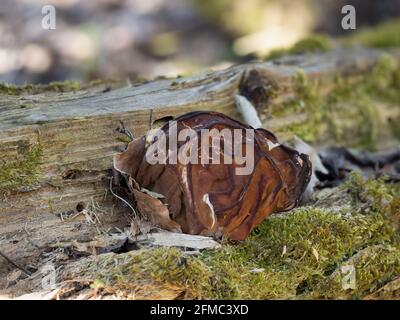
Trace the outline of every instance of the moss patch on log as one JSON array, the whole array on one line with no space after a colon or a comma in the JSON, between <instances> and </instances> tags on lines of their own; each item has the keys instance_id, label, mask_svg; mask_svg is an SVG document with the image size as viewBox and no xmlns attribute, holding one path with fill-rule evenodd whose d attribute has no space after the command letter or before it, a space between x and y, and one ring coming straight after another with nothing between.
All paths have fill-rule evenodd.
<instances>
[{"instance_id":1,"label":"moss patch on log","mask_svg":"<svg viewBox=\"0 0 400 320\"><path fill-rule=\"evenodd\" d=\"M81 83L74 81L69 80L61 82L57 81L58 82L51 82L48 84L29 84L21 86L9 84L0 84L0 94L17 95L24 94L22 93L29 94L36 94L49 91L54 92L61 92L76 91L81 88Z\"/></svg>"},{"instance_id":2,"label":"moss patch on log","mask_svg":"<svg viewBox=\"0 0 400 320\"><path fill-rule=\"evenodd\" d=\"M189 256L179 249L171 248L144 249L123 254L105 254L89 260L80 265L79 276L93 279L93 283L100 284L100 290L138 297L153 296L162 288L179 289L183 298L235 299L286 299L323 298L361 298L372 293L400 275L400 234L389 218L389 213L399 216L399 190L381 180L365 180L357 175L353 175L349 182L338 190L334 190L327 196L308 206L298 208L289 213L271 217L261 224L244 243L234 245L224 244L222 249L217 251L204 251L201 255ZM342 286L343 275L340 270L341 266L350 264L354 267L356 274L356 283L354 289L347 289ZM340 206L335 199L339 194L341 198ZM337 206L331 206L332 196Z\"/></svg>"},{"instance_id":3,"label":"moss patch on log","mask_svg":"<svg viewBox=\"0 0 400 320\"><path fill-rule=\"evenodd\" d=\"M354 46L361 45L367 47L384 49L400 47L400 19L394 19L382 23L376 26L363 28L353 33L349 36L336 39L336 45L341 44L345 46ZM316 52L325 52L331 50L335 47L335 42L327 36L319 34L313 34L299 41L289 48L280 48L272 50L265 59L276 59L285 56L296 54L302 54Z\"/></svg>"},{"instance_id":4,"label":"moss patch on log","mask_svg":"<svg viewBox=\"0 0 400 320\"><path fill-rule=\"evenodd\" d=\"M295 43L291 48L287 49L282 48L280 49L275 49L271 51L268 55L266 59L275 59L283 56L297 54L311 53L320 52L325 52L333 49L333 45L332 47L332 42L327 36L318 34L314 34Z\"/></svg>"},{"instance_id":5,"label":"moss patch on log","mask_svg":"<svg viewBox=\"0 0 400 320\"><path fill-rule=\"evenodd\" d=\"M21 188L28 188L33 186L41 180L42 175L40 166L42 162L42 156L43 152L40 143L26 146L25 145L21 146L20 153L21 159L16 159L16 161L4 162L0 163L0 191L9 190L15 190Z\"/></svg>"},{"instance_id":6,"label":"moss patch on log","mask_svg":"<svg viewBox=\"0 0 400 320\"><path fill-rule=\"evenodd\" d=\"M24 85L2 84L0 82L0 95L12 95L33 94L37 94L49 92L61 93L68 92L73 92L94 87L102 86L106 89L111 88L122 86L124 83L120 81L108 79L100 79L98 80L93 80L87 83L88 84L83 84L77 81L70 80L62 81L57 81L51 82L47 84L28 84Z\"/></svg>"},{"instance_id":7,"label":"moss patch on log","mask_svg":"<svg viewBox=\"0 0 400 320\"><path fill-rule=\"evenodd\" d=\"M356 78L343 78L338 76L333 86L327 94L323 90L323 86L320 82L307 79L300 70L295 83L294 95L289 101L276 105L271 106L271 117L278 117L287 116L295 114L306 114L306 119L301 122L296 122L281 129L278 133L296 134L308 142L315 143L324 140L332 140L337 144L342 144L352 147L358 147L372 150L376 148L381 129L389 125L383 122L379 115L381 108L400 109L400 69L395 59L388 55L384 55L378 62L369 74ZM396 137L396 132L392 130L394 137Z\"/></svg>"}]
</instances>

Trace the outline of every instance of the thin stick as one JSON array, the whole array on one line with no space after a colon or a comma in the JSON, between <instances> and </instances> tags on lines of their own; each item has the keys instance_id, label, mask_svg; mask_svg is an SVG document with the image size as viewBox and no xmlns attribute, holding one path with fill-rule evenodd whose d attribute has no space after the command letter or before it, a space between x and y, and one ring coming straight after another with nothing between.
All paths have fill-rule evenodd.
<instances>
[{"instance_id":1,"label":"thin stick","mask_svg":"<svg viewBox=\"0 0 400 320\"><path fill-rule=\"evenodd\" d=\"M152 129L152 125L153 119L152 121L153 117L153 109L150 109L149 123L148 127L149 126L148 130L150 131Z\"/></svg>"},{"instance_id":2,"label":"thin stick","mask_svg":"<svg viewBox=\"0 0 400 320\"><path fill-rule=\"evenodd\" d=\"M117 193L114 193L112 189L112 184L113 178L112 176L110 180L110 184L109 188L111 193L120 200L124 202L125 204L129 206L133 213L134 213L135 217L137 217L137 214L135 210L129 203L129 202L124 199L116 194Z\"/></svg>"},{"instance_id":3,"label":"thin stick","mask_svg":"<svg viewBox=\"0 0 400 320\"><path fill-rule=\"evenodd\" d=\"M24 272L26 275L31 276L32 274L27 270L17 264L13 261L6 255L1 251L0 250L0 255L7 261L12 265L17 268Z\"/></svg>"}]
</instances>

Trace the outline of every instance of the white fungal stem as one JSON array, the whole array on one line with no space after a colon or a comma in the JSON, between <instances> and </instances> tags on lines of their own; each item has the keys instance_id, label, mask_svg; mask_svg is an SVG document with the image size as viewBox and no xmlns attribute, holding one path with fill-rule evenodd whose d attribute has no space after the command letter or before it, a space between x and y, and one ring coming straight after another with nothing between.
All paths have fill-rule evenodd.
<instances>
[{"instance_id":1,"label":"white fungal stem","mask_svg":"<svg viewBox=\"0 0 400 320\"><path fill-rule=\"evenodd\" d=\"M205 203L209 206L211 213L210 211L210 215L212 219L212 224L211 228L213 228L216 222L215 214L213 205L212 204L209 198L209 194L207 193L203 195L203 199L202 199L204 203Z\"/></svg>"},{"instance_id":2,"label":"white fungal stem","mask_svg":"<svg viewBox=\"0 0 400 320\"><path fill-rule=\"evenodd\" d=\"M262 127L262 124L260 119L255 108L249 100L245 97L241 95L235 95L235 98L236 106L243 118L246 123L256 129Z\"/></svg>"}]
</instances>

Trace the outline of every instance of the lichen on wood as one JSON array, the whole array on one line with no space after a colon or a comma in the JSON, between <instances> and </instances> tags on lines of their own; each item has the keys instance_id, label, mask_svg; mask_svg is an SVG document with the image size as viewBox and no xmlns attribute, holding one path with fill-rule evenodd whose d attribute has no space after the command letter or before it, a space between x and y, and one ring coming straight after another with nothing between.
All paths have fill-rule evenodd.
<instances>
[{"instance_id":1,"label":"lichen on wood","mask_svg":"<svg viewBox=\"0 0 400 320\"><path fill-rule=\"evenodd\" d=\"M280 129L277 133L296 134L309 143L317 143L330 141L337 144L375 150L382 135L392 118L382 118L382 111L388 109L394 114L398 114L400 109L399 64L391 55L383 55L377 62L370 72L362 77L353 77L345 78L339 74L329 89L325 89L319 80L308 79L303 72L299 70L295 83L293 97L285 102L271 106L271 117L281 117L287 115L304 114L306 115L303 121L290 124ZM390 130L384 134L394 134Z\"/></svg>"}]
</instances>

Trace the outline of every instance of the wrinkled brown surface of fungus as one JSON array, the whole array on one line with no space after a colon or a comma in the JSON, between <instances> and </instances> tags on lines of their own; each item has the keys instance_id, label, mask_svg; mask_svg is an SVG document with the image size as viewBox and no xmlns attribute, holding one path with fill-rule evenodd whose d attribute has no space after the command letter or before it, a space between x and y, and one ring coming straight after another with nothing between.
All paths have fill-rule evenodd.
<instances>
[{"instance_id":1,"label":"wrinkled brown surface of fungus","mask_svg":"<svg viewBox=\"0 0 400 320\"><path fill-rule=\"evenodd\" d=\"M311 164L307 156L279 143L273 134L263 129L256 129L216 112L191 112L175 118L178 136L182 129L192 129L195 136L183 141L178 140L176 146L172 142L173 138L169 133L171 122L158 129L165 133L168 152L176 151L193 154L198 163L170 163L172 153L168 154L166 163L149 164L146 154L150 147L157 147L164 143L154 132L133 140L128 146L127 150L114 156L114 167L119 171L133 178L141 188L145 188L164 196L161 200L168 207L170 219L180 225L182 232L212 236L225 236L233 240L244 240L254 227L271 214L289 210L296 206L309 181L311 173ZM250 173L239 175L237 169L243 168L246 164L239 164L234 156L237 141L232 142L221 135L217 139L220 143L220 163L204 164L201 134L203 129L216 129L234 136L235 132L242 132L239 144L242 148L241 153L246 160L253 153L254 167ZM247 149L249 142L246 130L252 131L254 136L254 147ZM211 137L207 149L211 154L216 148ZM197 145L192 142L196 139L201 142ZM169 230L168 225L159 225ZM233 161L229 164L229 155Z\"/></svg>"}]
</instances>

